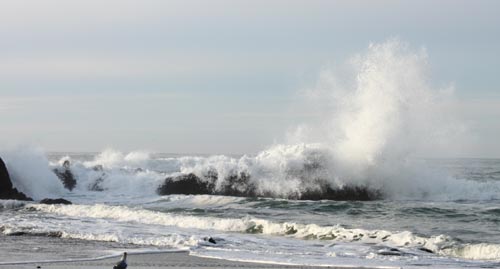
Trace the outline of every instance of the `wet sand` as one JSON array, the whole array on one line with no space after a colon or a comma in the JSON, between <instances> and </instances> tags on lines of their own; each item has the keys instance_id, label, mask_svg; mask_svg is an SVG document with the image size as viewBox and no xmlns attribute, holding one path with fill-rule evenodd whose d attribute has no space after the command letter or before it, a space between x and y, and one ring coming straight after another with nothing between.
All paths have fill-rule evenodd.
<instances>
[{"instance_id":1,"label":"wet sand","mask_svg":"<svg viewBox=\"0 0 500 269\"><path fill-rule=\"evenodd\" d=\"M130 254L127 260L128 265L127 269L150 269L169 268L174 269L197 268L296 268L368 268L366 267L318 267L298 266L241 262L223 260L219 259L203 258L192 256L187 252L170 252L166 253ZM99 269L112 268L121 257L110 257L94 260L63 261L53 262L39 262L16 264L0 264L0 269L34 269L38 268L45 269Z\"/></svg>"}]
</instances>

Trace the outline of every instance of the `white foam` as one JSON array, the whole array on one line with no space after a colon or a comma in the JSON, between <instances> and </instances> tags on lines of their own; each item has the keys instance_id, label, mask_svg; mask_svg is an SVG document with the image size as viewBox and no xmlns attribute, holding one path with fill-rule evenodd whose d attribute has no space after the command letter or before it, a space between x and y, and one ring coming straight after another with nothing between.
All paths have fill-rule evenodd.
<instances>
[{"instance_id":1,"label":"white foam","mask_svg":"<svg viewBox=\"0 0 500 269\"><path fill-rule=\"evenodd\" d=\"M98 261L113 258L119 257L123 255L123 252L116 251L115 253L108 255L96 257L89 258L71 259L38 260L24 261L0 262L0 265L21 265L34 264L57 263L77 262ZM140 254L175 253L181 253L186 251L184 250L147 250L133 251L127 250L128 255Z\"/></svg>"},{"instance_id":2,"label":"white foam","mask_svg":"<svg viewBox=\"0 0 500 269\"><path fill-rule=\"evenodd\" d=\"M0 209L13 209L22 207L28 202L17 200L0 200Z\"/></svg>"},{"instance_id":3,"label":"white foam","mask_svg":"<svg viewBox=\"0 0 500 269\"><path fill-rule=\"evenodd\" d=\"M179 251L187 251L191 247L198 246L200 239L194 236L188 237L174 234L159 236L155 235L147 236L134 236L116 233L107 233L101 234L93 232L80 232L73 231L69 232L63 232L61 238L68 238L94 241L115 242L125 244L130 244L146 246L152 246L173 248Z\"/></svg>"},{"instance_id":4,"label":"white foam","mask_svg":"<svg viewBox=\"0 0 500 269\"><path fill-rule=\"evenodd\" d=\"M477 260L500 260L500 244L492 244L481 243L477 244L467 244L459 246L454 248L446 249L442 250L441 253L452 256L457 257L468 259Z\"/></svg>"},{"instance_id":5,"label":"white foam","mask_svg":"<svg viewBox=\"0 0 500 269\"><path fill-rule=\"evenodd\" d=\"M91 167L97 165L101 165L107 168L128 167L126 166L139 167L145 167L150 159L151 161L150 153L145 151L133 151L126 154L122 152L116 150L110 149L106 149L97 155L94 160L85 162L86 166Z\"/></svg>"},{"instance_id":6,"label":"white foam","mask_svg":"<svg viewBox=\"0 0 500 269\"><path fill-rule=\"evenodd\" d=\"M63 187L60 181L50 169L49 164L44 152L40 149L28 147L21 147L14 150L6 151L1 153L3 159L6 164L9 173L14 187L28 196L37 199L50 198L60 196L66 192Z\"/></svg>"},{"instance_id":7,"label":"white foam","mask_svg":"<svg viewBox=\"0 0 500 269\"><path fill-rule=\"evenodd\" d=\"M500 245L490 244L463 245L444 235L429 237L418 236L409 231L395 232L380 230L350 229L339 226L321 226L314 224L301 224L289 222L280 223L262 219L248 217L240 218L223 218L179 215L152 211L143 209L133 209L122 206L94 205L51 205L33 204L28 206L40 211L82 219L88 218L101 219L108 219L128 223L132 222L139 225L157 225L206 230L214 230L224 232L255 233L304 239L310 239L329 240L334 242L375 244L382 245L386 244L395 247L412 248L425 248L442 255L471 259L490 259L495 260L500 259ZM158 237L137 238L133 236L121 236L114 233L104 233L100 234L71 232L64 235L68 237L90 240L107 241L162 246L188 247L197 245L199 238L191 238L186 241L185 237Z\"/></svg>"}]
</instances>

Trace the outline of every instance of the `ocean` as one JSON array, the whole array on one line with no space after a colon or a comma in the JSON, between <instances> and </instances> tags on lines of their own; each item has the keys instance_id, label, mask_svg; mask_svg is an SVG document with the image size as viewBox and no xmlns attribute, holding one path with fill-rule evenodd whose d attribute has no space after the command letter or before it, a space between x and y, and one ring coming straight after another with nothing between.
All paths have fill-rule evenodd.
<instances>
[{"instance_id":1,"label":"ocean","mask_svg":"<svg viewBox=\"0 0 500 269\"><path fill-rule=\"evenodd\" d=\"M163 154L140 152L125 153L109 150L98 153L48 153L33 149L19 149L2 155L16 187L36 200L48 197L69 199L73 205L52 205L0 199L0 263L33 260L58 260L92 258L129 251L189 250L191 255L231 260L302 265L425 268L500 268L500 159L407 159L385 165L380 162L372 167L352 170L351 166L338 164L327 150L317 145L302 144L293 146L278 145L258 154L240 156ZM213 194L158 194L166 180L179 183L190 173L203 182L211 181ZM358 197L355 191L341 194L344 201L331 200L332 196L322 196L321 188L343 189L354 185L363 187L363 192L377 194L362 200L350 200ZM65 188L53 170L70 170L76 182L72 192ZM301 195L307 192L310 199L301 200ZM228 183L232 191L227 196Z\"/></svg>"},{"instance_id":2,"label":"ocean","mask_svg":"<svg viewBox=\"0 0 500 269\"><path fill-rule=\"evenodd\" d=\"M429 61L425 49L413 51L409 45L394 38L383 43L374 44L342 65L326 68L320 72L317 83L297 94L298 107L288 116L297 120L279 144L255 149L256 154L238 155L163 154L142 151L122 152L110 149L95 153L48 152L32 147L20 147L0 150L0 155L6 164L15 187L36 201L46 198L66 198L73 205L49 205L32 202L0 201L0 261L79 259L130 251L189 250L192 255L232 260L282 264L422 268L500 268L500 159L446 159L430 157L478 154L474 131L460 119L452 87L437 87L429 74ZM213 147L230 148L221 137ZM173 144L166 135L157 148ZM83 141L74 147L86 148L84 138L73 140ZM64 185L58 177L67 178ZM178 118L173 114L161 117ZM122 147L134 147L132 142ZM246 124L242 118L237 124Z\"/></svg>"}]
</instances>

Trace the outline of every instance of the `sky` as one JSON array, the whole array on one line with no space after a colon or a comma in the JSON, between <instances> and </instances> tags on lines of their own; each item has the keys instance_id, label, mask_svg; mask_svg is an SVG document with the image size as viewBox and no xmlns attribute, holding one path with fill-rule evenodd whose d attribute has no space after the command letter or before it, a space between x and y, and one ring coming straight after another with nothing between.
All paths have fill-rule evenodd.
<instances>
[{"instance_id":1,"label":"sky","mask_svg":"<svg viewBox=\"0 0 500 269\"><path fill-rule=\"evenodd\" d=\"M191 1L115 0L101 1L4 0L0 4L0 147L28 144L42 147L49 151L98 151L109 148L125 151L138 150L178 153L255 153L272 144L282 142L288 130L298 124L309 121L314 115L297 108L300 101L297 93L315 83L321 70L332 63L341 62L366 49L371 42L381 42L396 37L416 48L425 48L428 55L432 81L437 85L453 85L456 97L455 105L461 119L470 131L471 147L456 152L455 157L500 157L500 26L499 1L279 1Z\"/></svg>"}]
</instances>

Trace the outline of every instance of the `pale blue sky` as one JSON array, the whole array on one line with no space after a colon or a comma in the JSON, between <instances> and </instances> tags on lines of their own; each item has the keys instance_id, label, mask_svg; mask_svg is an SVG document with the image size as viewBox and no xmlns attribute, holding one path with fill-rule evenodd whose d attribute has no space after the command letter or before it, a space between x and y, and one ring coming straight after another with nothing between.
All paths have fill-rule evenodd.
<instances>
[{"instance_id":1,"label":"pale blue sky","mask_svg":"<svg viewBox=\"0 0 500 269\"><path fill-rule=\"evenodd\" d=\"M142 149L162 152L205 153L254 153L283 138L288 129L313 117L297 108L297 91L314 84L321 69L328 64L343 61L365 49L370 42L381 42L392 37L398 37L417 49L425 46L429 58L432 80L438 85L454 84L462 118L472 131L474 144L459 156L500 156L500 144L497 140L500 128L500 1L147 1L21 1L0 1L0 146L20 144L35 144L54 151L97 151L110 147L124 151Z\"/></svg>"}]
</instances>

